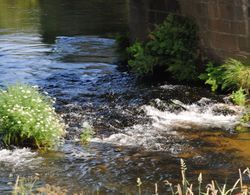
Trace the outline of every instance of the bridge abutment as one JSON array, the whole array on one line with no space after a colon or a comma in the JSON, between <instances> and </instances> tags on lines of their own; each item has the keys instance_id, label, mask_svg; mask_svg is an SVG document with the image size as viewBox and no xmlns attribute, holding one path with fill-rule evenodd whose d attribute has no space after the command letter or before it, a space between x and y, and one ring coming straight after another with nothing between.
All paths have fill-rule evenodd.
<instances>
[{"instance_id":1,"label":"bridge abutment","mask_svg":"<svg viewBox=\"0 0 250 195\"><path fill-rule=\"evenodd\" d=\"M153 29L155 24L161 23L169 13L175 13L193 18L199 27L200 43L201 46L207 54L215 59L222 60L228 57L238 57L243 58L250 57L250 31L249 27L250 21L250 0L130 0L130 20L129 18L130 28L134 39L145 39L149 31Z\"/></svg>"}]
</instances>

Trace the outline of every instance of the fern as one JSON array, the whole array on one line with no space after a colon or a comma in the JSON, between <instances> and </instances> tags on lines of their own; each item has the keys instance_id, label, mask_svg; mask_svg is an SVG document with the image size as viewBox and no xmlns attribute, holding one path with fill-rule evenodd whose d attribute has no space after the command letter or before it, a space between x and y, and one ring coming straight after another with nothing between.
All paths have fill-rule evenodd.
<instances>
[{"instance_id":1,"label":"fern","mask_svg":"<svg viewBox=\"0 0 250 195\"><path fill-rule=\"evenodd\" d=\"M250 66L246 65L239 61L231 58L227 59L225 63L219 66L215 66L211 63L207 64L206 71L206 72L200 75L199 78L206 81L205 82L205 83L211 86L211 90L214 91L220 89L224 91L233 90L238 90L242 88L247 94L249 94L250 84Z\"/></svg>"}]
</instances>

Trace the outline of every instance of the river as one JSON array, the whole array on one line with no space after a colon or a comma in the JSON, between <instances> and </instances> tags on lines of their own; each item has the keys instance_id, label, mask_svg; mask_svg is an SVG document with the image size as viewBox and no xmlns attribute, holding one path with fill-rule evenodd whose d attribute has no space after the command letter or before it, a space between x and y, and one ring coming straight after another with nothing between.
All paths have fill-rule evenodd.
<instances>
[{"instance_id":1,"label":"river","mask_svg":"<svg viewBox=\"0 0 250 195\"><path fill-rule=\"evenodd\" d=\"M239 115L233 111L222 113L221 108L225 106L222 96L212 94L206 89L166 83L151 84L136 80L133 75L118 69L114 37L116 33L127 31L129 10L128 1L122 0L109 0L103 1L97 0L85 1L75 0L71 1L63 0L0 0L0 83L1 87L18 82L22 82L37 85L52 97L56 98L56 110L64 119L67 125L67 134L64 145L57 150L44 153L31 150L27 148L17 148L12 150L0 149L0 194L10 194L17 176L25 177L38 175L40 179L37 185L50 184L67 189L69 193L82 192L87 195L99 191L100 194L135 194L137 189L136 180L139 176L143 182L143 194L153 194L154 183L158 183L160 194L168 194L163 181L167 179L174 182L180 179L180 169L179 162L182 157L187 163L190 180L195 181L201 171L207 180L216 179L223 183L227 177L229 183L236 179L238 168L244 168L250 166L250 133L237 133L233 130L239 119ZM89 145L83 146L78 142L79 136L85 126L92 126L96 133Z\"/></svg>"}]
</instances>

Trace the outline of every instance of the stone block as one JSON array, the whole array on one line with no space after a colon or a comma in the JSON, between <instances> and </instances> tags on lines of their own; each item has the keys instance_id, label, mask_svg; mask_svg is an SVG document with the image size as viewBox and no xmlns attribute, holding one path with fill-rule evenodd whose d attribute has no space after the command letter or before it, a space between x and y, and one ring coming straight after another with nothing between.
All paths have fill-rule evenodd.
<instances>
[{"instance_id":1,"label":"stone block","mask_svg":"<svg viewBox=\"0 0 250 195\"><path fill-rule=\"evenodd\" d=\"M231 22L227 20L219 19L210 19L208 25L208 30L212 31L216 31L221 32L230 33L231 31Z\"/></svg>"},{"instance_id":2,"label":"stone block","mask_svg":"<svg viewBox=\"0 0 250 195\"><path fill-rule=\"evenodd\" d=\"M149 12L148 10L148 22L154 24L152 23L156 23L156 15L155 11L150 10Z\"/></svg>"},{"instance_id":3,"label":"stone block","mask_svg":"<svg viewBox=\"0 0 250 195\"><path fill-rule=\"evenodd\" d=\"M200 17L202 18L194 18L198 25L199 29L199 31L203 32L201 31L207 31L208 29L209 23L209 19L205 17L204 18Z\"/></svg>"},{"instance_id":4,"label":"stone block","mask_svg":"<svg viewBox=\"0 0 250 195\"><path fill-rule=\"evenodd\" d=\"M200 44L203 46L201 47L207 48L211 48L211 43L210 39L208 35L208 32L206 31L201 32L199 33L200 39Z\"/></svg>"},{"instance_id":5,"label":"stone block","mask_svg":"<svg viewBox=\"0 0 250 195\"><path fill-rule=\"evenodd\" d=\"M178 10L179 10L179 2L176 0L148 0L149 4L149 9L164 11L170 12L174 12Z\"/></svg>"},{"instance_id":6,"label":"stone block","mask_svg":"<svg viewBox=\"0 0 250 195\"><path fill-rule=\"evenodd\" d=\"M191 13L192 16L198 17L202 17L200 16L204 17L208 17L208 5L205 3L197 3L193 4L195 5L194 9L195 8L193 11L195 12Z\"/></svg>"},{"instance_id":7,"label":"stone block","mask_svg":"<svg viewBox=\"0 0 250 195\"><path fill-rule=\"evenodd\" d=\"M238 41L238 37L234 35L226 34L222 34L218 32L211 32L210 35L211 45L213 49L221 49L226 50L231 52L234 51L239 51Z\"/></svg>"},{"instance_id":8,"label":"stone block","mask_svg":"<svg viewBox=\"0 0 250 195\"><path fill-rule=\"evenodd\" d=\"M207 7L208 5L208 17L211 18L218 18L219 16L219 8L217 4L218 3L208 3Z\"/></svg>"},{"instance_id":9,"label":"stone block","mask_svg":"<svg viewBox=\"0 0 250 195\"><path fill-rule=\"evenodd\" d=\"M247 52L249 52L250 54L250 41L249 37L239 37L238 43L239 41L239 47L240 51Z\"/></svg>"},{"instance_id":10,"label":"stone block","mask_svg":"<svg viewBox=\"0 0 250 195\"><path fill-rule=\"evenodd\" d=\"M248 32L247 34L246 23L244 22L233 21L229 22L231 23L230 27L231 31L230 32L236 35L241 36L247 36Z\"/></svg>"},{"instance_id":11,"label":"stone block","mask_svg":"<svg viewBox=\"0 0 250 195\"><path fill-rule=\"evenodd\" d=\"M219 17L225 19L230 20L234 20L234 14L235 16L234 11L234 7L233 5L225 4L218 4L219 13Z\"/></svg>"},{"instance_id":12,"label":"stone block","mask_svg":"<svg viewBox=\"0 0 250 195\"><path fill-rule=\"evenodd\" d=\"M234 20L244 20L245 19L244 8L243 6L234 6L234 10L233 14L234 16Z\"/></svg>"}]
</instances>

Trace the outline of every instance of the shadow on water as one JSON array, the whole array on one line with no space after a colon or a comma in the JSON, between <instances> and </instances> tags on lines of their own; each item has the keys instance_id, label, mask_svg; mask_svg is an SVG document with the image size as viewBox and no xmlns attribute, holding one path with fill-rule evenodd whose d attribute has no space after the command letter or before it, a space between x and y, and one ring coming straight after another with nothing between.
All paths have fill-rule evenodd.
<instances>
[{"instance_id":1,"label":"shadow on water","mask_svg":"<svg viewBox=\"0 0 250 195\"><path fill-rule=\"evenodd\" d=\"M117 1L109 0L104 1L98 0L85 1L79 0L74 0L70 1L64 0L55 0L51 1L47 0L39 0L40 10L41 34L45 43L54 43L57 36L62 36L83 35L108 35L113 33L127 31L128 6L127 5L126 0L115 0Z\"/></svg>"}]
</instances>

